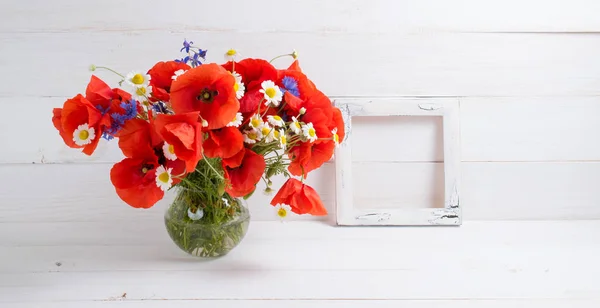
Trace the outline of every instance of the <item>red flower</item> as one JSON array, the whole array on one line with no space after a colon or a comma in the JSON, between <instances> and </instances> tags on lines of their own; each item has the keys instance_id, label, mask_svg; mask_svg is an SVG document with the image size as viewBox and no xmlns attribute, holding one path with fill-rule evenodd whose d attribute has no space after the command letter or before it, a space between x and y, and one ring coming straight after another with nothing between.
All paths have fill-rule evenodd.
<instances>
[{"instance_id":1,"label":"red flower","mask_svg":"<svg viewBox=\"0 0 600 308\"><path fill-rule=\"evenodd\" d=\"M188 113L171 115L162 114L158 114L154 122L155 128L158 133L168 144L173 146L175 155L180 159L186 161L186 170L190 172L194 171L199 160L202 160L202 143L203 139L202 126L198 121L198 112L192 112Z\"/></svg>"},{"instance_id":2,"label":"red flower","mask_svg":"<svg viewBox=\"0 0 600 308\"><path fill-rule=\"evenodd\" d=\"M236 63L235 62L235 67L231 61L223 65L226 70L231 71L235 68L235 72L241 75L245 88L245 93L240 102L240 111L245 116L250 113L255 113L261 100L264 96L264 94L259 92L262 82L268 80L272 80L274 83L277 79L277 71L275 67L265 60L248 58Z\"/></svg>"},{"instance_id":3,"label":"red flower","mask_svg":"<svg viewBox=\"0 0 600 308\"><path fill-rule=\"evenodd\" d=\"M149 152L153 152L154 148L161 147L164 141L158 134L152 125L148 121L140 119L132 119L126 123L123 127L117 134L119 146L123 153L127 157L139 157L144 155Z\"/></svg>"},{"instance_id":4,"label":"red flower","mask_svg":"<svg viewBox=\"0 0 600 308\"><path fill-rule=\"evenodd\" d=\"M190 66L182 62L171 61L163 62L162 61L155 64L147 73L151 76L150 83L152 87L152 96L158 100L168 102L170 98L170 93L173 80L172 77L176 71L181 70L185 71L190 69Z\"/></svg>"},{"instance_id":5,"label":"red flower","mask_svg":"<svg viewBox=\"0 0 600 308\"><path fill-rule=\"evenodd\" d=\"M240 152L243 148L244 137L240 131L235 127L226 127L216 130L212 130L208 132L208 139L205 140L203 146L205 155L208 157L215 157L228 158L233 156Z\"/></svg>"},{"instance_id":6,"label":"red flower","mask_svg":"<svg viewBox=\"0 0 600 308\"><path fill-rule=\"evenodd\" d=\"M297 59L286 70L277 70L277 85L284 89L286 88L283 80L285 77L292 78L296 82L299 98L304 99L312 95L315 90L317 89L313 82L309 80L307 76L302 72Z\"/></svg>"},{"instance_id":7,"label":"red flower","mask_svg":"<svg viewBox=\"0 0 600 308\"><path fill-rule=\"evenodd\" d=\"M271 201L271 205L284 204L289 205L292 211L297 214L308 214L318 216L327 215L327 211L316 191L311 187L294 178L290 178L283 185Z\"/></svg>"},{"instance_id":8,"label":"red flower","mask_svg":"<svg viewBox=\"0 0 600 308\"><path fill-rule=\"evenodd\" d=\"M186 113L195 111L199 111L200 115L208 122L208 129L217 129L226 126L235 116L239 108L239 102L236 97L234 89L235 79L233 75L217 64L212 63L202 65L191 69L174 81L171 88L171 102L173 110L177 113Z\"/></svg>"},{"instance_id":9,"label":"red flower","mask_svg":"<svg viewBox=\"0 0 600 308\"><path fill-rule=\"evenodd\" d=\"M106 125L100 112L85 98L80 93L73 98L69 99L64 103L63 108L57 108L53 109L53 116L52 120L55 127L58 130L66 145L72 148L83 148L83 154L91 155L96 148L103 131L102 125Z\"/></svg>"},{"instance_id":10,"label":"red flower","mask_svg":"<svg viewBox=\"0 0 600 308\"><path fill-rule=\"evenodd\" d=\"M223 166L225 173L225 177L229 185L226 186L226 192L233 197L242 197L254 191L258 182L259 182L266 166L263 156L260 155L248 149L244 149L244 155L240 165L236 167L229 167L224 161ZM233 161L229 161L230 164Z\"/></svg>"},{"instance_id":11,"label":"red flower","mask_svg":"<svg viewBox=\"0 0 600 308\"><path fill-rule=\"evenodd\" d=\"M325 141L317 141L313 143L303 142L301 145L293 147L289 152L288 156L290 157L291 161L290 165L288 166L288 170L292 175L299 176L305 175L320 167L332 157L335 147L333 140L327 140Z\"/></svg>"},{"instance_id":12,"label":"red flower","mask_svg":"<svg viewBox=\"0 0 600 308\"><path fill-rule=\"evenodd\" d=\"M122 200L135 208L150 208L158 201L163 198L164 192L156 185L156 168L159 166L157 157L153 153L149 152L142 156L134 158L126 158L113 166L110 173L111 181L115 187L117 193Z\"/></svg>"}]
</instances>

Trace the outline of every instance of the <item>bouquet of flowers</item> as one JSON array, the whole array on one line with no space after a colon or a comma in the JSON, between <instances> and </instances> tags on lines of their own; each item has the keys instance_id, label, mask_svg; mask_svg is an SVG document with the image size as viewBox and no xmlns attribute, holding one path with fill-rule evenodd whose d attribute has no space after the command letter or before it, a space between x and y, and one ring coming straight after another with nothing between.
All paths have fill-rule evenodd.
<instances>
[{"instance_id":1,"label":"bouquet of flowers","mask_svg":"<svg viewBox=\"0 0 600 308\"><path fill-rule=\"evenodd\" d=\"M165 223L170 236L179 247L191 254L210 257L225 254L241 240L247 230L249 215L243 201L252 195L261 179L266 185L265 193L273 192L271 177L281 175L288 178L270 202L280 217L286 217L290 211L297 214L326 215L327 211L315 190L303 182L307 175L332 157L335 147L344 137L344 125L341 113L300 69L296 52L278 57L291 56L293 63L285 69L276 69L268 60L248 58L237 61L240 56L234 49L226 51L224 64L206 62L206 51L185 40L180 51L185 54L185 58L159 62L147 71L135 71L123 75L107 67L91 66L92 71L105 69L121 76L119 87L113 88L93 74L85 92L65 101L63 107L54 109L52 121L67 146L78 149L91 156L101 139L116 140L125 158L113 166L110 172L110 179L118 196L126 203L135 208L150 208L163 198L167 190L177 188L175 200L165 214Z\"/></svg>"}]
</instances>

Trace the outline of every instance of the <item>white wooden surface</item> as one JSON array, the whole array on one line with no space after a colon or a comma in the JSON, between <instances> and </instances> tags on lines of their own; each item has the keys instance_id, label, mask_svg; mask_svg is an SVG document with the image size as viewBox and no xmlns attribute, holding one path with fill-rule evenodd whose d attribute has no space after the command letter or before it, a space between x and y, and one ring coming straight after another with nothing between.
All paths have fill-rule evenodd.
<instances>
[{"instance_id":1,"label":"white wooden surface","mask_svg":"<svg viewBox=\"0 0 600 308\"><path fill-rule=\"evenodd\" d=\"M147 1L5 0L0 2L0 143L0 307L451 307L599 307L597 263L600 209L600 37L599 1L592 0L447 0L251 1ZM299 221L282 224L262 221L275 219L268 197L259 193L249 202L254 220L248 238L229 258L209 263L188 262L167 240L161 217L170 197L150 210L133 210L118 200L107 176L111 164L121 159L115 143L102 143L93 158L65 148L50 121L51 109L86 88L89 64L106 65L123 72L146 69L160 59L174 58L184 37L209 49L208 60L221 61L223 51L234 46L246 57L271 57L297 49L303 70L334 100L352 97L454 98L460 101L463 227L442 229L400 228L334 228L332 215L319 222ZM425 207L443 198L440 121L399 119L382 124L367 120L356 126L353 169L356 179L354 197L377 205L392 201ZM330 162L308 179L333 211L334 165ZM365 179L360 172L382 171L380 179ZM276 63L280 68L290 63L279 59ZM99 76L115 82L107 72ZM414 192L426 186L428 194ZM295 220L312 220L308 217L291 217Z\"/></svg>"},{"instance_id":2,"label":"white wooden surface","mask_svg":"<svg viewBox=\"0 0 600 308\"><path fill-rule=\"evenodd\" d=\"M579 307L596 307L600 302L600 285L596 282L600 271L598 264L600 221L528 222L466 222L462 227L446 228L360 228L336 227L320 222L253 222L245 240L225 258L207 262L199 262L175 248L164 231L159 218L151 224L128 224L105 221L76 224L56 222L34 223L0 223L0 307L57 307L52 305L64 304L68 307L114 307L126 303L131 307L163 307L167 301L177 308L181 299L187 306L195 304L201 307L239 307L247 303L251 307L271 307L276 304L295 307L365 307L373 304L377 307L508 307L560 307L564 305ZM15 243L13 234L20 234L23 242Z\"/></svg>"}]
</instances>

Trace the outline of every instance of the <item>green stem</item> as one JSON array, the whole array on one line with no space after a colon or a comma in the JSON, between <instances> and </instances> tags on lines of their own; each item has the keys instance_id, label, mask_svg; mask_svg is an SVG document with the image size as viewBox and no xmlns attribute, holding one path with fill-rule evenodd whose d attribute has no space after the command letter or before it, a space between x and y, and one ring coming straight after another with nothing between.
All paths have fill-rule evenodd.
<instances>
[{"instance_id":1,"label":"green stem","mask_svg":"<svg viewBox=\"0 0 600 308\"><path fill-rule=\"evenodd\" d=\"M125 78L125 76L119 73L114 70L107 67L101 66L96 66L96 69L104 69L109 71L123 78L124 80Z\"/></svg>"}]
</instances>

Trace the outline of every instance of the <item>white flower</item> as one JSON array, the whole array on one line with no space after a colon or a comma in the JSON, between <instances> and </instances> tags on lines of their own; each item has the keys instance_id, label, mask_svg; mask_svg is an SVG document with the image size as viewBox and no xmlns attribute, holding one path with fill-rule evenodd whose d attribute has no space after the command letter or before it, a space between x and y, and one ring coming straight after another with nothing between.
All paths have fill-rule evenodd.
<instances>
[{"instance_id":1,"label":"white flower","mask_svg":"<svg viewBox=\"0 0 600 308\"><path fill-rule=\"evenodd\" d=\"M175 71L173 76L171 77L174 82L179 76L183 75L186 71L187 70L180 69L176 71Z\"/></svg>"},{"instance_id":2,"label":"white flower","mask_svg":"<svg viewBox=\"0 0 600 308\"><path fill-rule=\"evenodd\" d=\"M236 97L237 99L241 99L243 96L245 92L245 86L243 82L242 83L242 79L241 75L236 72L232 72L232 76L233 75L235 79L234 90L236 93Z\"/></svg>"},{"instance_id":3,"label":"white flower","mask_svg":"<svg viewBox=\"0 0 600 308\"><path fill-rule=\"evenodd\" d=\"M173 161L177 159L177 157L174 151L174 147L166 142L165 141L162 147L163 153L166 159Z\"/></svg>"},{"instance_id":4,"label":"white flower","mask_svg":"<svg viewBox=\"0 0 600 308\"><path fill-rule=\"evenodd\" d=\"M239 55L239 53L234 49L229 49L224 55L224 57L227 62L231 61L235 61L235 60Z\"/></svg>"},{"instance_id":5,"label":"white flower","mask_svg":"<svg viewBox=\"0 0 600 308\"><path fill-rule=\"evenodd\" d=\"M135 88L148 85L151 77L149 74L142 73L140 72L134 71L127 74L125 80L127 84L134 88Z\"/></svg>"},{"instance_id":6,"label":"white flower","mask_svg":"<svg viewBox=\"0 0 600 308\"><path fill-rule=\"evenodd\" d=\"M256 114L250 118L249 125L251 127L258 130L261 129L264 124L264 123L260 115Z\"/></svg>"},{"instance_id":7,"label":"white flower","mask_svg":"<svg viewBox=\"0 0 600 308\"><path fill-rule=\"evenodd\" d=\"M286 149L287 141L287 137L284 130L282 129L278 130L280 131L275 131L275 137L278 139L280 147L284 150Z\"/></svg>"},{"instance_id":8,"label":"white flower","mask_svg":"<svg viewBox=\"0 0 600 308\"><path fill-rule=\"evenodd\" d=\"M171 186L173 182L173 180L171 174L172 168L167 169L162 165L157 168L156 169L156 185L163 191L164 191L168 190Z\"/></svg>"},{"instance_id":9,"label":"white flower","mask_svg":"<svg viewBox=\"0 0 600 308\"><path fill-rule=\"evenodd\" d=\"M312 123L308 123L304 125L303 124L302 129L303 134L310 142L314 142L318 138L316 134L316 130L314 128Z\"/></svg>"},{"instance_id":10,"label":"white flower","mask_svg":"<svg viewBox=\"0 0 600 308\"><path fill-rule=\"evenodd\" d=\"M76 130L74 130L73 135L73 141L79 146L83 146L91 143L95 138L95 130L92 126L91 128L86 122L86 124L82 124L78 126Z\"/></svg>"},{"instance_id":11,"label":"white flower","mask_svg":"<svg viewBox=\"0 0 600 308\"><path fill-rule=\"evenodd\" d=\"M269 115L268 117L267 115L268 122L272 125L276 127L280 127L284 126L284 122L282 118L280 116L276 115L275 116Z\"/></svg>"},{"instance_id":12,"label":"white flower","mask_svg":"<svg viewBox=\"0 0 600 308\"><path fill-rule=\"evenodd\" d=\"M152 86L141 86L134 89L132 96L134 99L140 102L144 102L147 101L150 96L152 92Z\"/></svg>"},{"instance_id":13,"label":"white flower","mask_svg":"<svg viewBox=\"0 0 600 308\"><path fill-rule=\"evenodd\" d=\"M289 205L285 204L277 204L276 207L277 211L276 212L277 217L282 220L286 218L289 214L291 212L291 208Z\"/></svg>"},{"instance_id":14,"label":"white flower","mask_svg":"<svg viewBox=\"0 0 600 308\"><path fill-rule=\"evenodd\" d=\"M339 135L337 133L337 128L335 128L331 131L333 136L332 137L333 141L334 141L336 146L340 145L339 144Z\"/></svg>"},{"instance_id":15,"label":"white flower","mask_svg":"<svg viewBox=\"0 0 600 308\"><path fill-rule=\"evenodd\" d=\"M249 144L253 144L255 143L262 138L260 131L253 129L252 130L248 130L244 132L244 142L248 143Z\"/></svg>"},{"instance_id":16,"label":"white flower","mask_svg":"<svg viewBox=\"0 0 600 308\"><path fill-rule=\"evenodd\" d=\"M283 96L282 92L278 86L276 86L274 82L270 80L266 80L261 83L262 88L259 92L264 94L265 104L267 106L271 105L276 107L279 106Z\"/></svg>"},{"instance_id":17,"label":"white flower","mask_svg":"<svg viewBox=\"0 0 600 308\"><path fill-rule=\"evenodd\" d=\"M226 198L222 198L222 200L224 203L226 208L229 208L230 206L229 202Z\"/></svg>"},{"instance_id":18,"label":"white flower","mask_svg":"<svg viewBox=\"0 0 600 308\"><path fill-rule=\"evenodd\" d=\"M296 117L292 117L292 123L290 125L290 129L296 134L300 134L301 130L301 125L298 121Z\"/></svg>"},{"instance_id":19,"label":"white flower","mask_svg":"<svg viewBox=\"0 0 600 308\"><path fill-rule=\"evenodd\" d=\"M261 131L261 133L266 143L269 143L275 140L275 138L274 133L275 129L271 127L266 123L262 126Z\"/></svg>"},{"instance_id":20,"label":"white flower","mask_svg":"<svg viewBox=\"0 0 600 308\"><path fill-rule=\"evenodd\" d=\"M235 116L233 120L225 126L230 127L238 127L242 124L243 118L242 113L238 112Z\"/></svg>"},{"instance_id":21,"label":"white flower","mask_svg":"<svg viewBox=\"0 0 600 308\"><path fill-rule=\"evenodd\" d=\"M188 217L192 220L198 220L202 218L204 213L203 214L203 210L198 208L195 213L191 211L191 208L188 208L188 213L187 211Z\"/></svg>"},{"instance_id":22,"label":"white flower","mask_svg":"<svg viewBox=\"0 0 600 308\"><path fill-rule=\"evenodd\" d=\"M306 109L305 107L301 107L299 110L299 114L302 115L304 115L306 113Z\"/></svg>"}]
</instances>

